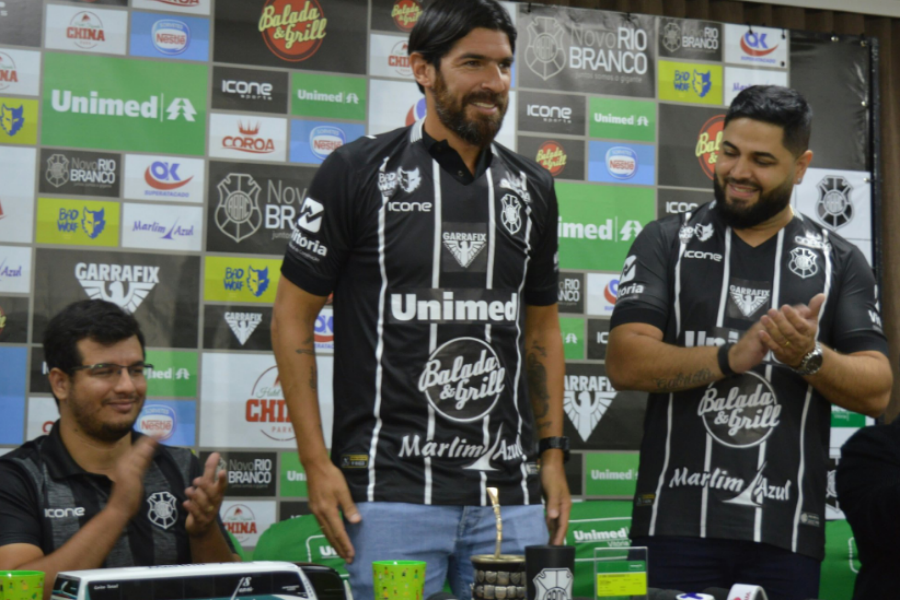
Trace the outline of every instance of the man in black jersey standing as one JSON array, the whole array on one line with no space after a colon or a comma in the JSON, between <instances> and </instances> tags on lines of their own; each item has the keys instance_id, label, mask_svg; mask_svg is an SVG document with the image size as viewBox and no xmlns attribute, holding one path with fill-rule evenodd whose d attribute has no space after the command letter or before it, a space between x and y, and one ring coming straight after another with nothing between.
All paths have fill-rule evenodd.
<instances>
[{"instance_id":1,"label":"man in black jersey standing","mask_svg":"<svg viewBox=\"0 0 900 600\"><path fill-rule=\"evenodd\" d=\"M568 441L562 437L563 353L557 313L557 203L551 176L541 166L493 142L507 107L516 32L506 11L493 0L437 0L423 12L409 39L410 65L427 101L427 117L410 127L362 139L337 149L322 165L310 187L286 253L273 316L272 337L283 388L308 479L310 507L336 551L347 560L355 598L372 597L372 559L426 559L426 595L440 590L445 577L459 598L469 598L473 572L469 556L494 551L495 524L487 488L498 487L504 526L504 553L521 553L525 545L548 542L563 543L571 500L562 468ZM317 401L313 328L316 317L330 292L335 294L335 417L330 458L324 444ZM546 524L541 498L546 498Z\"/></svg>"},{"instance_id":2,"label":"man in black jersey standing","mask_svg":"<svg viewBox=\"0 0 900 600\"><path fill-rule=\"evenodd\" d=\"M633 542L650 547L650 585L695 592L740 582L763 585L772 600L801 600L818 596L820 562L824 554L825 499L831 404L876 417L886 408L892 381L874 277L860 250L844 239L791 209L790 197L813 157L808 148L812 113L805 99L795 91L778 86L754 86L739 93L727 113L714 181L715 201L691 212L654 221L638 236L626 260L611 326L607 363L608 374L616 388L650 391L633 519Z\"/></svg>"}]
</instances>

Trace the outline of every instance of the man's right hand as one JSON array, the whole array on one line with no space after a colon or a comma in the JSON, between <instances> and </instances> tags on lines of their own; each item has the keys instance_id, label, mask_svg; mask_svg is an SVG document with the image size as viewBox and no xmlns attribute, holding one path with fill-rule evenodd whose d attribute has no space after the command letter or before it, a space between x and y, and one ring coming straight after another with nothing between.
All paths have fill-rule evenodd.
<instances>
[{"instance_id":1,"label":"man's right hand","mask_svg":"<svg viewBox=\"0 0 900 600\"><path fill-rule=\"evenodd\" d=\"M348 563L353 561L355 552L341 518L341 511L350 523L359 523L361 519L342 472L331 461L325 461L320 464L306 467L310 511L315 515L323 532L337 553Z\"/></svg>"},{"instance_id":2,"label":"man's right hand","mask_svg":"<svg viewBox=\"0 0 900 600\"><path fill-rule=\"evenodd\" d=\"M758 321L751 327L729 351L729 364L731 368L735 373L740 374L745 373L762 362L769 350L760 337L760 332L763 328L762 323Z\"/></svg>"},{"instance_id":3,"label":"man's right hand","mask_svg":"<svg viewBox=\"0 0 900 600\"><path fill-rule=\"evenodd\" d=\"M112 474L113 486L107 506L116 510L127 516L129 520L139 511L144 500L143 480L159 444L155 439L149 436L142 436L118 461Z\"/></svg>"}]
</instances>

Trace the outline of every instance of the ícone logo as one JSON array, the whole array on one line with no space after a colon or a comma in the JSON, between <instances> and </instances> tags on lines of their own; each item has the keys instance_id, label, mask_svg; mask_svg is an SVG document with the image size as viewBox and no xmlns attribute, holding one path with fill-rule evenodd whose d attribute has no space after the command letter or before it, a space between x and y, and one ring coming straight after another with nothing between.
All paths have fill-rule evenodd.
<instances>
[{"instance_id":1,"label":"\u00edcone logo","mask_svg":"<svg viewBox=\"0 0 900 600\"><path fill-rule=\"evenodd\" d=\"M75 276L91 299L102 299L113 303L129 313L134 313L148 295L159 282L159 273L160 267L156 266L86 263L80 262L75 265Z\"/></svg>"},{"instance_id":2,"label":"\u00edcone logo","mask_svg":"<svg viewBox=\"0 0 900 600\"><path fill-rule=\"evenodd\" d=\"M53 186L58 188L69 182L69 160L64 154L53 154L47 160L46 180Z\"/></svg>"},{"instance_id":3,"label":"\u00edcone logo","mask_svg":"<svg viewBox=\"0 0 900 600\"><path fill-rule=\"evenodd\" d=\"M276 56L285 61L296 62L307 60L316 54L326 36L328 21L318 0L267 0L259 20L258 28L269 50Z\"/></svg>"},{"instance_id":4,"label":"\u00edcone logo","mask_svg":"<svg viewBox=\"0 0 900 600\"><path fill-rule=\"evenodd\" d=\"M258 313L225 312L224 319L242 346L243 346L262 321L263 314Z\"/></svg>"},{"instance_id":5,"label":"\u00edcone logo","mask_svg":"<svg viewBox=\"0 0 900 600\"><path fill-rule=\"evenodd\" d=\"M4 52L0 52L0 92L8 88L14 83L19 83L17 65L16 64L12 57L8 54Z\"/></svg>"},{"instance_id":6,"label":"\u00edcone logo","mask_svg":"<svg viewBox=\"0 0 900 600\"><path fill-rule=\"evenodd\" d=\"M827 175L817 185L819 196L816 206L816 213L822 223L833 230L837 230L850 222L854 215L854 207L850 197L853 188L847 179L843 176Z\"/></svg>"},{"instance_id":7,"label":"\u00edcone logo","mask_svg":"<svg viewBox=\"0 0 900 600\"><path fill-rule=\"evenodd\" d=\"M501 220L502 223L510 234L514 235L520 231L522 223L521 212L521 205L518 198L512 194L505 194L501 200L502 205Z\"/></svg>"},{"instance_id":8,"label":"\u00edcone logo","mask_svg":"<svg viewBox=\"0 0 900 600\"><path fill-rule=\"evenodd\" d=\"M95 47L100 43L106 41L102 22L96 14L88 11L83 11L75 14L66 30L66 35L68 39L73 40L76 46L83 49L91 49Z\"/></svg>"},{"instance_id":9,"label":"\u00edcone logo","mask_svg":"<svg viewBox=\"0 0 900 600\"><path fill-rule=\"evenodd\" d=\"M151 523L164 530L169 529L177 521L177 513L176 498L168 491L156 492L147 498L147 503L149 506L147 516Z\"/></svg>"},{"instance_id":10,"label":"\u00edcone logo","mask_svg":"<svg viewBox=\"0 0 900 600\"><path fill-rule=\"evenodd\" d=\"M157 51L165 55L171 56L175 56L184 52L189 47L191 36L191 32L189 27L185 22L175 19L163 19L154 23L151 30L152 42Z\"/></svg>"},{"instance_id":11,"label":"\u00edcone logo","mask_svg":"<svg viewBox=\"0 0 900 600\"><path fill-rule=\"evenodd\" d=\"M535 159L540 164L550 172L552 176L556 177L564 171L567 160L567 156L563 147L559 142L553 141L546 141L539 149Z\"/></svg>"},{"instance_id":12,"label":"\u00edcone logo","mask_svg":"<svg viewBox=\"0 0 900 600\"><path fill-rule=\"evenodd\" d=\"M525 63L534 74L546 81L558 74L565 68L566 64L565 44L563 38L566 31L554 17L534 17L528 28L529 40L525 52Z\"/></svg>"},{"instance_id":13,"label":"\u00edcone logo","mask_svg":"<svg viewBox=\"0 0 900 600\"><path fill-rule=\"evenodd\" d=\"M14 108L3 103L0 107L0 127L8 136L13 137L21 130L25 123L24 112L24 104Z\"/></svg>"},{"instance_id":14,"label":"\u00edcone logo","mask_svg":"<svg viewBox=\"0 0 900 600\"><path fill-rule=\"evenodd\" d=\"M703 171L710 180L713 180L715 173L715 166L722 139L725 115L721 114L713 117L706 121L699 131L698 138L695 150L695 154Z\"/></svg>"},{"instance_id":15,"label":"\u00edcone logo","mask_svg":"<svg viewBox=\"0 0 900 600\"><path fill-rule=\"evenodd\" d=\"M261 188L250 174L235 174L231 173L217 185L220 198L215 214L215 221L220 231L238 243L248 238L257 232L262 225L263 217L258 202L258 196Z\"/></svg>"},{"instance_id":16,"label":"\u00edcone logo","mask_svg":"<svg viewBox=\"0 0 900 600\"><path fill-rule=\"evenodd\" d=\"M395 0L391 13L391 16L400 31L409 32L414 27L422 13L420 0Z\"/></svg>"}]
</instances>

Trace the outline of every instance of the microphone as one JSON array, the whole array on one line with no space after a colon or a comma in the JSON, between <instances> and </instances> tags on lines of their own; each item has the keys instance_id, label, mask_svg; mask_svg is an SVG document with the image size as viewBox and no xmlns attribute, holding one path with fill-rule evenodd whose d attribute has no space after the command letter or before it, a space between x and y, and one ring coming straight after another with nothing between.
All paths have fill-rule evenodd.
<instances>
[{"instance_id":1,"label":"microphone","mask_svg":"<svg viewBox=\"0 0 900 600\"><path fill-rule=\"evenodd\" d=\"M714 587L704 589L704 593L711 596L715 600L729 600L729 590L722 588Z\"/></svg>"},{"instance_id":2,"label":"microphone","mask_svg":"<svg viewBox=\"0 0 900 600\"><path fill-rule=\"evenodd\" d=\"M678 600L684 592L676 590L671 590L655 588L648 588L647 593L647 600Z\"/></svg>"}]
</instances>

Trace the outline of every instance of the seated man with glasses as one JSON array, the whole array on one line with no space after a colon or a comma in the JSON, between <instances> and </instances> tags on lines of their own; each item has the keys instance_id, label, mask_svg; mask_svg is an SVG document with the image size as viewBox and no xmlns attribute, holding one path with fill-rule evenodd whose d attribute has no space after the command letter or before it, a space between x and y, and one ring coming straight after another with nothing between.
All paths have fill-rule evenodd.
<instances>
[{"instance_id":1,"label":"seated man with glasses","mask_svg":"<svg viewBox=\"0 0 900 600\"><path fill-rule=\"evenodd\" d=\"M203 469L190 450L163 446L132 429L145 401L150 365L145 363L144 338L135 319L114 304L99 300L74 302L50 320L43 341L49 381L61 415L48 435L39 437L0 458L0 570L37 570L45 572L45 593L50 591L57 572L92 568L237 561L218 515L226 485L224 472L217 473L218 453L211 454Z\"/></svg>"}]
</instances>

